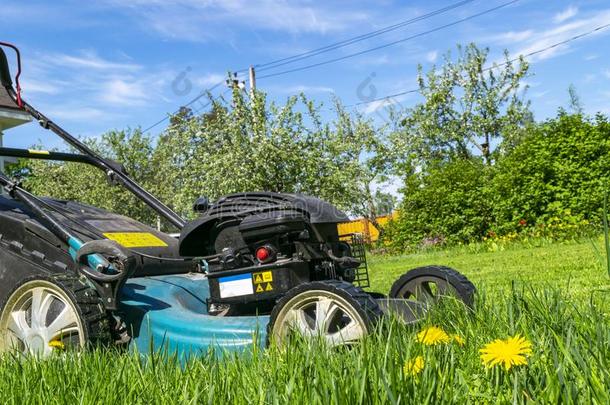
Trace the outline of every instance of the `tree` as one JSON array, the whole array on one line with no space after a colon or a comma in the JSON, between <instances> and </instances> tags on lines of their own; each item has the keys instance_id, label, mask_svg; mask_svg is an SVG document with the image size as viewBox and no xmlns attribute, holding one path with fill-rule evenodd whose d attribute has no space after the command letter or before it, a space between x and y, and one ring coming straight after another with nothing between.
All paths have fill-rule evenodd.
<instances>
[{"instance_id":1,"label":"tree","mask_svg":"<svg viewBox=\"0 0 610 405\"><path fill-rule=\"evenodd\" d=\"M410 167L421 167L431 162L456 158L469 158L477 153L490 166L501 147L506 148L516 143L519 134L526 123L533 119L529 109L529 102L524 100L523 94L526 87L523 82L528 70L528 64L521 56L516 63L505 51L502 64L495 63L487 65L489 49L479 49L474 43L464 47L458 46L458 59L452 62L450 52L445 57L445 64L438 70L435 66L427 73L419 66L418 80L420 92L425 100L407 111L402 121L403 128L395 133L393 137L395 147L401 151L400 161Z\"/></svg>"},{"instance_id":2,"label":"tree","mask_svg":"<svg viewBox=\"0 0 610 405\"><path fill-rule=\"evenodd\" d=\"M404 178L403 198L399 209L400 214L387 231L386 237L396 247L416 247L427 241L442 242L464 242L482 237L494 224L492 212L493 196L489 192L494 173L494 164L518 145L528 124L532 119L528 101L524 100L525 86L522 80L527 76L528 66L522 57L513 61L505 51L502 63L488 64L489 49L478 49L473 43L465 47L458 47L458 56L455 61L447 53L444 64L440 68L434 67L426 73L419 67L418 82L423 101L403 112L399 127L392 131L390 138L393 149L394 173Z\"/></svg>"},{"instance_id":3,"label":"tree","mask_svg":"<svg viewBox=\"0 0 610 405\"><path fill-rule=\"evenodd\" d=\"M391 168L391 160L388 158L391 150L386 138L386 125L376 128L371 120L358 113L351 114L346 111L340 102L336 100L335 107L338 117L335 125L336 131L343 136L344 142L349 142L352 149L353 160L351 168L352 181L349 210L351 214L365 218L379 230L380 234L383 233L383 228L378 221L378 218L387 207L379 205L379 192L373 193L374 185L382 183L386 181Z\"/></svg>"},{"instance_id":4,"label":"tree","mask_svg":"<svg viewBox=\"0 0 610 405\"><path fill-rule=\"evenodd\" d=\"M289 97L284 105L266 102L265 93L257 92L252 99L246 99L243 93L236 89L233 93L231 102L215 101L209 113L196 117L175 117L173 124L160 138L155 155L173 163L160 166L171 168L173 172L163 175L167 179L173 178L177 184L172 190L181 190L173 199L179 207L187 208L197 196L204 194L212 199L228 193L256 190L308 194L324 199L353 214L364 216L378 227L375 197L370 186L387 178L391 163L387 156L389 147L383 135L384 129L375 128L372 121L359 114L350 114L337 99L334 105L336 118L327 124L323 123L317 106L303 95Z\"/></svg>"},{"instance_id":5,"label":"tree","mask_svg":"<svg viewBox=\"0 0 610 405\"><path fill-rule=\"evenodd\" d=\"M324 124L319 113L319 107L302 95L288 98L285 104L267 103L264 93L256 93L252 100L236 88L231 100L214 100L210 111L197 115L186 109L171 117L170 126L155 140L138 130L112 131L96 139L85 140L87 144L103 156L123 163L135 180L184 217L193 216L192 205L197 197L204 195L213 200L230 193L249 191L268 191L309 194L326 200L351 213L357 212L368 200L365 186L376 180L383 162L372 163L371 152L375 146L375 132L371 123L359 117L353 118L336 102L336 120ZM16 170L24 175L25 185L35 193L65 199L76 200L130 216L152 225L157 222L157 215L120 187L110 188L101 171L80 164L34 161L21 164Z\"/></svg>"},{"instance_id":6,"label":"tree","mask_svg":"<svg viewBox=\"0 0 610 405\"><path fill-rule=\"evenodd\" d=\"M155 212L140 201L127 190L119 186L113 186L109 184L103 172L96 168L79 163L61 163L35 160L20 162L20 171L26 188L39 195L78 201L132 217L154 226L157 217ZM139 183L149 189L160 180L157 176L159 168L151 159L154 146L151 138L141 133L140 129L128 130L122 131L112 131L102 135L99 139L91 138L85 141L91 148L107 158L120 162L128 173Z\"/></svg>"}]
</instances>

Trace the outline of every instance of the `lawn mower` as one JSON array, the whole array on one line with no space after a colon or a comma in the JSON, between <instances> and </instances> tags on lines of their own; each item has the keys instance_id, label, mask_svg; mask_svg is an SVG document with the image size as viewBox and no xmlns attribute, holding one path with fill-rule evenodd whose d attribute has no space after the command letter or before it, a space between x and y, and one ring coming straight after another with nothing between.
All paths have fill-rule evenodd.
<instances>
[{"instance_id":1,"label":"lawn mower","mask_svg":"<svg viewBox=\"0 0 610 405\"><path fill-rule=\"evenodd\" d=\"M406 322L415 322L437 298L452 294L471 306L475 287L459 272L442 266L428 266L409 271L396 281L388 295L363 291L369 284L364 242L359 235L339 235L337 225L350 219L330 203L309 196L268 192L247 192L225 196L212 203L203 197L194 202L196 219L187 221L136 183L120 163L104 158L42 114L22 98L19 81L21 62L17 47L0 42L0 75L2 98L11 100L11 108L26 112L42 126L65 140L77 153L0 148L0 156L83 163L101 169L112 184L124 187L180 231L178 238L130 218L81 203L36 196L24 189L18 181L0 172L0 184L5 192L0 202L0 351L15 350L44 356L60 350L77 349L92 344L116 344L146 352L163 349L182 356L217 348L236 350L272 343L283 345L294 332L308 338L320 337L331 345L352 344L365 336L386 313L393 312ZM16 51L17 73L13 82L3 45Z\"/></svg>"}]
</instances>

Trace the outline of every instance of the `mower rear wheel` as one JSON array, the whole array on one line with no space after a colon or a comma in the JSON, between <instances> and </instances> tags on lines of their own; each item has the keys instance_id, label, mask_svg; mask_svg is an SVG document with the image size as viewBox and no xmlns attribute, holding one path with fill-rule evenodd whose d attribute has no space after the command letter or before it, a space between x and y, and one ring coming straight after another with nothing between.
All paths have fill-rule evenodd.
<instances>
[{"instance_id":1,"label":"mower rear wheel","mask_svg":"<svg viewBox=\"0 0 610 405\"><path fill-rule=\"evenodd\" d=\"M38 276L26 279L14 288L2 306L0 314L0 352L15 350L24 354L45 357L56 351L79 349L90 343L97 343L101 340L110 338L108 323L106 312L96 291L77 276L63 274L48 276Z\"/></svg>"},{"instance_id":2,"label":"mower rear wheel","mask_svg":"<svg viewBox=\"0 0 610 405\"><path fill-rule=\"evenodd\" d=\"M450 296L456 297L462 301L468 306L472 306L474 301L475 286L463 275L457 271L448 267L442 266L425 266L410 270L394 282L390 290L389 298L410 299L426 303L433 303L443 297Z\"/></svg>"},{"instance_id":3,"label":"mower rear wheel","mask_svg":"<svg viewBox=\"0 0 610 405\"><path fill-rule=\"evenodd\" d=\"M288 341L291 335L295 333L307 339L321 339L330 346L346 345L355 343L371 332L382 313L376 301L369 295L357 287L347 282L332 280L307 283L294 288L287 293L277 304L272 311L268 328L268 336L270 341L280 346L284 346Z\"/></svg>"}]
</instances>

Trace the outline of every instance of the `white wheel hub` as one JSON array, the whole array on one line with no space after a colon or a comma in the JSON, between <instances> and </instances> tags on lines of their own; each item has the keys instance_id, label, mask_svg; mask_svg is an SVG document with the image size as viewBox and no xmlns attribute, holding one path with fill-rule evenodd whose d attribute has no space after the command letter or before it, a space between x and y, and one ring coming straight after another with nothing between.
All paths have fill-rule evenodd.
<instances>
[{"instance_id":1,"label":"white wheel hub","mask_svg":"<svg viewBox=\"0 0 610 405\"><path fill-rule=\"evenodd\" d=\"M54 284L44 280L35 280L26 283L15 291L8 300L0 318L0 350L4 351L14 349L26 354L32 354L44 356L50 355L52 351L67 345L75 345L82 346L84 342L83 327L74 304L65 292Z\"/></svg>"},{"instance_id":2,"label":"white wheel hub","mask_svg":"<svg viewBox=\"0 0 610 405\"><path fill-rule=\"evenodd\" d=\"M290 332L295 332L306 338L322 338L329 346L334 346L355 343L364 337L368 332L366 324L360 315L352 305L342 297L329 291L317 290L312 290L300 294L292 298L281 310L273 328L273 335L277 342L281 343Z\"/></svg>"}]
</instances>

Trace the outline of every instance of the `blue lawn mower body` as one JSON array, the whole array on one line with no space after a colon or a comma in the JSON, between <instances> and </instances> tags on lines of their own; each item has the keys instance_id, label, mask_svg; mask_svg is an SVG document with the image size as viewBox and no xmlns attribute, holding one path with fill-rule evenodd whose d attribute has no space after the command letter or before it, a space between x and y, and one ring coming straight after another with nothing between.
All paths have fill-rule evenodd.
<instances>
[{"instance_id":1,"label":"blue lawn mower body","mask_svg":"<svg viewBox=\"0 0 610 405\"><path fill-rule=\"evenodd\" d=\"M138 278L130 279L123 288L121 303L121 311L126 314L125 321L134 332L130 347L140 353L165 352L183 357L207 353L211 350L244 351L251 350L253 345L265 346L269 315L257 315L222 317L208 314L206 301L209 297L209 286L206 278L200 275L171 275Z\"/></svg>"},{"instance_id":2,"label":"blue lawn mower body","mask_svg":"<svg viewBox=\"0 0 610 405\"><path fill-rule=\"evenodd\" d=\"M415 322L429 304L442 295L455 294L470 306L475 288L464 276L443 266L429 266L406 273L395 282L388 296L363 291L369 284L364 242L359 235L339 235L338 224L349 220L346 214L324 200L304 195L269 192L247 192L223 196L212 203L203 197L194 202L195 220L186 220L135 182L120 163L103 158L22 99L18 80L21 68L19 53L16 47L0 42L0 107L26 112L42 126L56 134L81 154L0 148L0 156L82 163L101 169L111 184L123 186L180 233L172 236L135 220L85 204L35 196L22 187L20 181L0 172L0 185L7 195L0 197L0 351L12 350L48 355L56 351L96 344L116 344L143 353L162 351L184 358L213 350L242 351L254 345L284 344L294 331L307 338L322 337L331 345L354 343L370 332L385 313L392 311L406 322ZM15 91L2 45L16 51L18 68Z\"/></svg>"}]
</instances>

